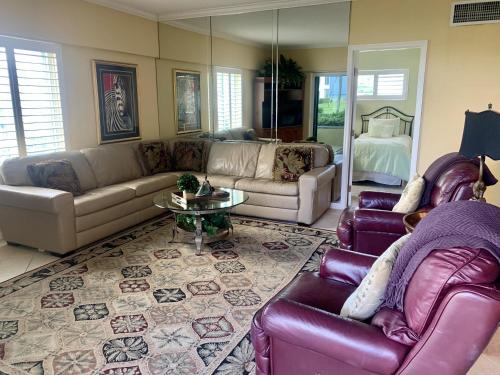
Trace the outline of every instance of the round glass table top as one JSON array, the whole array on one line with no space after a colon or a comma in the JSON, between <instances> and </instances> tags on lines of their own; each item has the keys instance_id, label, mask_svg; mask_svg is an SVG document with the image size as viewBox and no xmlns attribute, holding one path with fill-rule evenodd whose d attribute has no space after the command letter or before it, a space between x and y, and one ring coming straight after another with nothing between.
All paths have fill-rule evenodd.
<instances>
[{"instance_id":1,"label":"round glass table top","mask_svg":"<svg viewBox=\"0 0 500 375\"><path fill-rule=\"evenodd\" d=\"M241 204L248 200L248 194L243 191L229 188L216 188L220 190L228 191L229 195L226 199L211 199L192 201L185 204L181 204L177 203L173 200L171 192L163 192L155 196L153 200L154 204L158 207L172 210L177 213L196 213L203 214L226 210Z\"/></svg>"}]
</instances>

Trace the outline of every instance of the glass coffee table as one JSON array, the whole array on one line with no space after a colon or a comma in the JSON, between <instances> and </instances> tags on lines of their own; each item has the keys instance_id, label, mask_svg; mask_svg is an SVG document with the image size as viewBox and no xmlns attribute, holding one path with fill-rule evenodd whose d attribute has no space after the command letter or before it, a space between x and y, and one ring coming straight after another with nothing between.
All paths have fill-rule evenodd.
<instances>
[{"instance_id":1,"label":"glass coffee table","mask_svg":"<svg viewBox=\"0 0 500 375\"><path fill-rule=\"evenodd\" d=\"M229 196L223 200L217 199L211 199L188 202L187 204L178 204L173 200L171 192L163 192L155 196L153 200L154 204L158 207L171 210L174 213L175 223L173 227L172 240L173 242L179 229L177 225L177 214L195 215L195 235L196 255L201 255L201 252L203 240L202 217L204 215L212 214L220 212L225 212L228 216L230 228L232 230L230 214L230 210L234 207L243 203L249 199L248 194L240 190L228 188L218 188L218 190L223 190L228 192Z\"/></svg>"}]
</instances>

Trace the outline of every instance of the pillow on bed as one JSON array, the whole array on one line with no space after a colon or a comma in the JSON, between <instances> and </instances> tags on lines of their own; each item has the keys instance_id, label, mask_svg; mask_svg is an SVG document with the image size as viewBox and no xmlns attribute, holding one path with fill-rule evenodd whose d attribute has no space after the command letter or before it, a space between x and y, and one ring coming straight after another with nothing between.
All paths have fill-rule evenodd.
<instances>
[{"instance_id":1,"label":"pillow on bed","mask_svg":"<svg viewBox=\"0 0 500 375\"><path fill-rule=\"evenodd\" d=\"M368 126L368 136L378 138L391 138L397 132L399 136L399 128L400 120L397 118L390 119L386 119L370 118Z\"/></svg>"}]
</instances>

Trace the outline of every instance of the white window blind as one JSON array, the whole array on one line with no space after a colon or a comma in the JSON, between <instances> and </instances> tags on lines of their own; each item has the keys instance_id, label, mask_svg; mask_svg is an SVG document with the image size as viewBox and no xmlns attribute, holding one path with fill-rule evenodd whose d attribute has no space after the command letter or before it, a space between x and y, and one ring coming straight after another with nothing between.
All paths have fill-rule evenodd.
<instances>
[{"instance_id":1,"label":"white window blind","mask_svg":"<svg viewBox=\"0 0 500 375\"><path fill-rule=\"evenodd\" d=\"M58 71L58 58L54 45L9 38L0 38L0 132L3 132L0 144L0 162L6 158L19 155L21 156L65 150L65 143L60 86Z\"/></svg>"},{"instance_id":2,"label":"white window blind","mask_svg":"<svg viewBox=\"0 0 500 375\"><path fill-rule=\"evenodd\" d=\"M234 69L216 68L217 112L217 130L224 130L234 128L238 128L243 126L242 93L242 75L240 71Z\"/></svg>"},{"instance_id":3,"label":"white window blind","mask_svg":"<svg viewBox=\"0 0 500 375\"><path fill-rule=\"evenodd\" d=\"M378 100L406 100L407 96L408 82L408 70L404 69L400 69L398 70L363 71L361 71L358 77L357 95L359 100L367 99Z\"/></svg>"}]
</instances>

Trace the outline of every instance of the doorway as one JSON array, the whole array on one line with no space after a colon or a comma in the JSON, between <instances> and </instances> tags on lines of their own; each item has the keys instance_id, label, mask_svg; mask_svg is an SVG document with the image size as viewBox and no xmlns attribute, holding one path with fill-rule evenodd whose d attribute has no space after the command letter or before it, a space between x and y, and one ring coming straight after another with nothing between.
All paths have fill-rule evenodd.
<instances>
[{"instance_id":1,"label":"doorway","mask_svg":"<svg viewBox=\"0 0 500 375\"><path fill-rule=\"evenodd\" d=\"M416 174L418 157L423 93L425 73L427 41L350 46L348 50L348 87L343 152L342 183L340 205L334 208L342 208L352 205L357 205L356 198L359 192L367 190L378 191L400 192L408 180Z\"/></svg>"}]
</instances>

